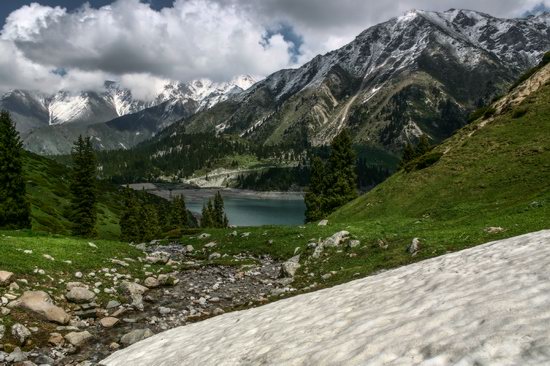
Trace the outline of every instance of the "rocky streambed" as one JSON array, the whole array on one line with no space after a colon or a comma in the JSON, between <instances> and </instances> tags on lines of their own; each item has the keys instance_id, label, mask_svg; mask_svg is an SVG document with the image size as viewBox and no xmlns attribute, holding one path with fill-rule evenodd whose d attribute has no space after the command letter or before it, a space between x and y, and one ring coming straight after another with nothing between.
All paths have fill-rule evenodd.
<instances>
[{"instance_id":1,"label":"rocky streambed","mask_svg":"<svg viewBox=\"0 0 550 366\"><path fill-rule=\"evenodd\" d=\"M296 290L290 286L292 279L285 270L281 271L282 264L267 257L251 257L243 254L229 257L212 252L209 259L226 259L231 261L231 265L216 264L195 258L193 247L176 244L144 246L140 247L147 253L142 267L146 277L143 281L122 272L130 260L112 259L113 267L90 273L77 273L79 281L64 283L66 294L53 298L45 291L24 291L25 280L6 275L3 282L2 314L10 314L14 320L13 324L0 326L0 365L93 365L121 347L125 347L162 331L232 311L256 306L267 302L270 296L276 296ZM112 300L99 301L99 288ZM21 292L21 296L12 296L16 288ZM164 270L158 274L159 266Z\"/></svg>"}]
</instances>

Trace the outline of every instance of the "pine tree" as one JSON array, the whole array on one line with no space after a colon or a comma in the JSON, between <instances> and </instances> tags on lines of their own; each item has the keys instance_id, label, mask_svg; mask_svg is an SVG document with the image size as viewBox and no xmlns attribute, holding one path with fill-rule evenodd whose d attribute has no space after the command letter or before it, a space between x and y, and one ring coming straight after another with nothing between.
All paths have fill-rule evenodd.
<instances>
[{"instance_id":1,"label":"pine tree","mask_svg":"<svg viewBox=\"0 0 550 366\"><path fill-rule=\"evenodd\" d=\"M205 228L209 228L213 226L212 213L212 204L210 199L208 203L209 204L204 204L203 206L201 218L201 227Z\"/></svg>"},{"instance_id":2,"label":"pine tree","mask_svg":"<svg viewBox=\"0 0 550 366\"><path fill-rule=\"evenodd\" d=\"M157 239L160 232L158 213L157 209L152 205L144 205L141 211L142 215L141 220L141 240L146 241L150 241L154 239Z\"/></svg>"},{"instance_id":3,"label":"pine tree","mask_svg":"<svg viewBox=\"0 0 550 366\"><path fill-rule=\"evenodd\" d=\"M305 194L306 214L306 222L316 221L322 219L324 216L323 207L323 203L325 187L325 168L322 160L318 157L314 157L312 160L309 185Z\"/></svg>"},{"instance_id":4,"label":"pine tree","mask_svg":"<svg viewBox=\"0 0 550 366\"><path fill-rule=\"evenodd\" d=\"M142 240L140 216L141 207L133 192L127 187L124 193L124 210L120 218L121 240L129 242L138 242Z\"/></svg>"},{"instance_id":5,"label":"pine tree","mask_svg":"<svg viewBox=\"0 0 550 366\"><path fill-rule=\"evenodd\" d=\"M417 158L425 154L431 150L431 144L427 135L423 134L420 138L417 146L415 150L415 154Z\"/></svg>"},{"instance_id":6,"label":"pine tree","mask_svg":"<svg viewBox=\"0 0 550 366\"><path fill-rule=\"evenodd\" d=\"M26 190L23 172L23 163L22 159L23 152L21 140L8 112L2 111L0 114L0 227L3 228L15 229L30 228L31 224L30 213L30 206L26 196Z\"/></svg>"},{"instance_id":7,"label":"pine tree","mask_svg":"<svg viewBox=\"0 0 550 366\"><path fill-rule=\"evenodd\" d=\"M226 219L224 211L224 202L220 192L218 191L215 196L214 198L213 211L212 219L213 223L212 223L214 227L221 228L227 227L226 223Z\"/></svg>"},{"instance_id":8,"label":"pine tree","mask_svg":"<svg viewBox=\"0 0 550 366\"><path fill-rule=\"evenodd\" d=\"M91 237L95 235L95 226L97 219L97 211L96 207L97 199L96 179L97 175L97 164L90 138L84 138L81 135L75 143L72 151L73 171L70 188L72 194L71 201L71 220L73 224L72 235L87 237Z\"/></svg>"},{"instance_id":9,"label":"pine tree","mask_svg":"<svg viewBox=\"0 0 550 366\"><path fill-rule=\"evenodd\" d=\"M172 206L171 223L174 228L183 228L188 227L188 212L186 207L185 200L183 196L177 196L173 198Z\"/></svg>"},{"instance_id":10,"label":"pine tree","mask_svg":"<svg viewBox=\"0 0 550 366\"><path fill-rule=\"evenodd\" d=\"M351 137L345 129L333 140L325 174L326 178L325 200L323 203L323 213L328 214L357 197L357 191L356 156L353 149Z\"/></svg>"},{"instance_id":11,"label":"pine tree","mask_svg":"<svg viewBox=\"0 0 550 366\"><path fill-rule=\"evenodd\" d=\"M402 157L400 163L400 167L402 167L415 158L415 149L412 144L408 143L407 143L404 148L402 155Z\"/></svg>"},{"instance_id":12,"label":"pine tree","mask_svg":"<svg viewBox=\"0 0 550 366\"><path fill-rule=\"evenodd\" d=\"M425 133L420 138L418 143L415 148L409 143L405 145L400 163L400 167L403 168L406 164L415 159L429 152L432 148L429 138Z\"/></svg>"}]
</instances>

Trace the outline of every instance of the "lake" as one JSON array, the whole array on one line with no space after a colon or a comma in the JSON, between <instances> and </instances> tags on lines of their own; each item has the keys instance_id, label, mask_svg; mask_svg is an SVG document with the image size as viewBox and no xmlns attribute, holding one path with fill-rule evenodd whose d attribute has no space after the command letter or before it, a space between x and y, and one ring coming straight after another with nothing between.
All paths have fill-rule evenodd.
<instances>
[{"instance_id":1,"label":"lake","mask_svg":"<svg viewBox=\"0 0 550 366\"><path fill-rule=\"evenodd\" d=\"M219 189L224 199L225 211L228 217L230 225L241 226L284 225L300 225L304 223L305 215L305 205L302 192L261 192L232 189ZM137 189L145 188L148 192L167 198L177 195L184 195L187 207L191 211L200 214L204 203L216 193L218 189L181 189L175 186L167 190L165 186L147 184L145 185L132 185L132 188Z\"/></svg>"}]
</instances>

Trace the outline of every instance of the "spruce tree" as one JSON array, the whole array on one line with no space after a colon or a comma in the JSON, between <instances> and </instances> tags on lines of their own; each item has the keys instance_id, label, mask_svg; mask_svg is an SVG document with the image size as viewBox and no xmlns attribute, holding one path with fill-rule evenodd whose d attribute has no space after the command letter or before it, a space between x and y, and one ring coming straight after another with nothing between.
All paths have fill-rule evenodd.
<instances>
[{"instance_id":1,"label":"spruce tree","mask_svg":"<svg viewBox=\"0 0 550 366\"><path fill-rule=\"evenodd\" d=\"M431 150L431 144L427 135L423 134L420 138L417 146L415 150L415 157L419 157L425 154Z\"/></svg>"},{"instance_id":2,"label":"spruce tree","mask_svg":"<svg viewBox=\"0 0 550 366\"><path fill-rule=\"evenodd\" d=\"M138 242L142 240L142 238L140 216L141 207L136 197L134 192L127 187L124 193L124 209L120 219L121 239L128 242Z\"/></svg>"},{"instance_id":3,"label":"spruce tree","mask_svg":"<svg viewBox=\"0 0 550 366\"><path fill-rule=\"evenodd\" d=\"M26 190L23 172L23 152L21 140L8 112L2 111L0 114L0 228L15 229L30 228L31 224L30 213L30 206L26 196Z\"/></svg>"},{"instance_id":4,"label":"spruce tree","mask_svg":"<svg viewBox=\"0 0 550 366\"><path fill-rule=\"evenodd\" d=\"M212 223L214 227L221 228L227 227L227 218L224 211L224 202L220 192L218 191L214 198Z\"/></svg>"},{"instance_id":5,"label":"spruce tree","mask_svg":"<svg viewBox=\"0 0 550 366\"><path fill-rule=\"evenodd\" d=\"M325 186L325 169L323 161L318 157L314 157L311 164L310 181L305 195L306 213L306 222L316 221L324 218L323 205Z\"/></svg>"},{"instance_id":6,"label":"spruce tree","mask_svg":"<svg viewBox=\"0 0 550 366\"><path fill-rule=\"evenodd\" d=\"M141 220L141 240L150 241L154 239L158 239L158 236L160 232L158 213L157 209L152 205L144 205L141 211L142 215Z\"/></svg>"},{"instance_id":7,"label":"spruce tree","mask_svg":"<svg viewBox=\"0 0 550 366\"><path fill-rule=\"evenodd\" d=\"M323 213L328 214L357 197L357 191L356 156L352 144L351 138L347 130L343 130L333 141L331 145L331 150L327 165L327 168L325 173L326 179L325 199L323 203Z\"/></svg>"},{"instance_id":8,"label":"spruce tree","mask_svg":"<svg viewBox=\"0 0 550 366\"><path fill-rule=\"evenodd\" d=\"M203 207L201 217L201 227L205 228L209 228L213 226L212 213L212 204L210 200L209 200L208 204L204 204Z\"/></svg>"},{"instance_id":9,"label":"spruce tree","mask_svg":"<svg viewBox=\"0 0 550 366\"><path fill-rule=\"evenodd\" d=\"M188 227L188 212L186 207L185 200L183 196L177 196L173 198L172 207L172 226L176 228L183 228Z\"/></svg>"},{"instance_id":10,"label":"spruce tree","mask_svg":"<svg viewBox=\"0 0 550 366\"><path fill-rule=\"evenodd\" d=\"M408 143L404 147L403 151L402 156L400 163L400 167L404 167L407 163L411 161L416 157L415 150L412 144Z\"/></svg>"},{"instance_id":11,"label":"spruce tree","mask_svg":"<svg viewBox=\"0 0 550 366\"><path fill-rule=\"evenodd\" d=\"M73 170L70 188L72 194L71 199L71 219L73 226L72 231L73 235L87 237L91 237L96 234L95 227L97 219L97 211L96 207L97 201L97 190L96 186L97 166L95 155L90 138L84 138L81 135L75 143L72 152Z\"/></svg>"}]
</instances>

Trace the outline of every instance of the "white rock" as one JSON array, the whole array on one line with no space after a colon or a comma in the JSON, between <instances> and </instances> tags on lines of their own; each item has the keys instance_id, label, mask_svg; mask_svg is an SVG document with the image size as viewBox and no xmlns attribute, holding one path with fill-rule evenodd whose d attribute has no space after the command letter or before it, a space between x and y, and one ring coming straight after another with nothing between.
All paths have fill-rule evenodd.
<instances>
[{"instance_id":1,"label":"white rock","mask_svg":"<svg viewBox=\"0 0 550 366\"><path fill-rule=\"evenodd\" d=\"M409 246L408 245L407 251L413 256L415 256L420 249L420 241L418 238L414 238Z\"/></svg>"},{"instance_id":2,"label":"white rock","mask_svg":"<svg viewBox=\"0 0 550 366\"><path fill-rule=\"evenodd\" d=\"M285 277L294 277L294 276L296 272L301 266L299 263L300 258L300 254L291 258L287 261L282 264L281 269L281 275Z\"/></svg>"},{"instance_id":3,"label":"white rock","mask_svg":"<svg viewBox=\"0 0 550 366\"><path fill-rule=\"evenodd\" d=\"M328 220L324 219L325 220L321 220L318 224L318 226L327 226L328 224Z\"/></svg>"},{"instance_id":4,"label":"white rock","mask_svg":"<svg viewBox=\"0 0 550 366\"><path fill-rule=\"evenodd\" d=\"M11 272L0 270L0 286L4 286L9 284L11 281L14 275L12 272Z\"/></svg>"},{"instance_id":5,"label":"white rock","mask_svg":"<svg viewBox=\"0 0 550 366\"><path fill-rule=\"evenodd\" d=\"M40 291L27 291L17 300L9 304L9 308L19 308L33 312L38 315L47 320L61 324L67 324L70 319L69 315L61 308L55 305L50 297L46 292Z\"/></svg>"},{"instance_id":6,"label":"white rock","mask_svg":"<svg viewBox=\"0 0 550 366\"><path fill-rule=\"evenodd\" d=\"M11 332L12 336L16 339L19 344L20 345L24 345L26 342L31 336L32 335L29 329L23 325L19 323L14 323L11 328Z\"/></svg>"},{"instance_id":7,"label":"white rock","mask_svg":"<svg viewBox=\"0 0 550 366\"><path fill-rule=\"evenodd\" d=\"M83 277L83 276L82 272L76 272L74 276L77 278L79 278L79 279Z\"/></svg>"},{"instance_id":8,"label":"white rock","mask_svg":"<svg viewBox=\"0 0 550 366\"><path fill-rule=\"evenodd\" d=\"M81 346L92 338L92 335L87 331L84 331L80 332L71 332L64 336L65 340L66 340L71 344L76 347L80 347Z\"/></svg>"},{"instance_id":9,"label":"white rock","mask_svg":"<svg viewBox=\"0 0 550 366\"><path fill-rule=\"evenodd\" d=\"M68 301L75 303L89 303L95 298L96 294L88 289L83 287L72 287L70 291L66 293L65 297L66 297Z\"/></svg>"},{"instance_id":10,"label":"white rock","mask_svg":"<svg viewBox=\"0 0 550 366\"><path fill-rule=\"evenodd\" d=\"M47 254L43 254L43 257L48 260L52 261L56 261L55 260L52 256Z\"/></svg>"}]
</instances>

